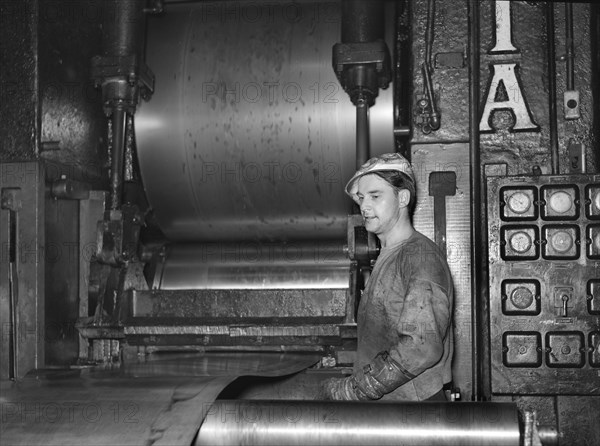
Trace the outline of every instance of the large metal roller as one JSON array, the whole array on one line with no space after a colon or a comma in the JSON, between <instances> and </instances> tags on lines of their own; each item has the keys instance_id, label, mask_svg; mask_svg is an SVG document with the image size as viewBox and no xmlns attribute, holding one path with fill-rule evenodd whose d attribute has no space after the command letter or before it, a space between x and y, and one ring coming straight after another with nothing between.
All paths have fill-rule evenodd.
<instances>
[{"instance_id":1,"label":"large metal roller","mask_svg":"<svg viewBox=\"0 0 600 446\"><path fill-rule=\"evenodd\" d=\"M241 242L190 244L176 244L168 247L165 262L153 287L165 290L188 289L342 289L349 287L350 262L340 242L323 241L319 243L303 242L273 243L248 242Z\"/></svg>"},{"instance_id":2,"label":"large metal roller","mask_svg":"<svg viewBox=\"0 0 600 446\"><path fill-rule=\"evenodd\" d=\"M140 104L136 119L136 137L144 186L161 228L171 241L233 241L260 240L272 242L306 240L345 240L346 218L352 203L343 193L343 186L355 170L355 109L336 79L332 66L332 46L341 39L340 1L248 2L219 1L176 4L169 3L163 15L148 19L147 63L156 75L155 92L150 101ZM371 151L373 155L394 150L392 87L382 91L370 111Z\"/></svg>"},{"instance_id":3,"label":"large metal roller","mask_svg":"<svg viewBox=\"0 0 600 446\"><path fill-rule=\"evenodd\" d=\"M357 403L289 401L217 400L208 411L194 446L211 445L353 445L438 446L519 446L520 436L517 406L512 403L488 403L484 402L468 403L410 403Z\"/></svg>"}]
</instances>

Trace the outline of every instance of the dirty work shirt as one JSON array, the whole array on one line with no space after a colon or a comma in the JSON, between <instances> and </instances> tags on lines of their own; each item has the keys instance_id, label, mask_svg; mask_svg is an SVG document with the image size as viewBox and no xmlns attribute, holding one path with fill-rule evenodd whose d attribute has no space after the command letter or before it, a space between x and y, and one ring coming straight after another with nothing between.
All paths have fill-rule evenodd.
<instances>
[{"instance_id":1,"label":"dirty work shirt","mask_svg":"<svg viewBox=\"0 0 600 446\"><path fill-rule=\"evenodd\" d=\"M400 244L383 248L375 264L360 301L357 318L357 330L358 338L356 370L370 363L379 351L388 351L393 359L415 378L382 397L382 400L424 400L438 392L444 384L451 381L451 364L453 349L452 313L454 294L451 275L445 257L435 243L416 230L412 236Z\"/></svg>"}]
</instances>

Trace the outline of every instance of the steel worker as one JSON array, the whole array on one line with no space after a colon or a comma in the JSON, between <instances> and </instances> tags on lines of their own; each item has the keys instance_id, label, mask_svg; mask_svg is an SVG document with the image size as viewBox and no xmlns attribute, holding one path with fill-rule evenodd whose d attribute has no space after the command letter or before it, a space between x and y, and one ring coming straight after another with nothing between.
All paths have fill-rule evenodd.
<instances>
[{"instance_id":1,"label":"steel worker","mask_svg":"<svg viewBox=\"0 0 600 446\"><path fill-rule=\"evenodd\" d=\"M366 229L376 235L380 242L381 250L360 300L357 317L357 355L352 375L344 378L332 378L325 381L322 388L324 398L334 400L445 400L443 386L451 381L451 363L453 352L453 328L452 317L454 294L452 280L446 258L433 241L414 229L411 218L416 198L415 178L410 163L399 154L392 153L370 159L355 173L346 186L346 192L359 205Z\"/></svg>"}]
</instances>

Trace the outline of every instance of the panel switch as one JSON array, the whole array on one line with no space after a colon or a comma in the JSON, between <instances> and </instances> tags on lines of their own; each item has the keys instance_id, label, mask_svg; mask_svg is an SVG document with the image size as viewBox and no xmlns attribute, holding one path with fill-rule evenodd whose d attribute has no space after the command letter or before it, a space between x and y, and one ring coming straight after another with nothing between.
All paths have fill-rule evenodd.
<instances>
[{"instance_id":1,"label":"panel switch","mask_svg":"<svg viewBox=\"0 0 600 446\"><path fill-rule=\"evenodd\" d=\"M562 317L569 317L569 309L573 307L573 287L558 287L554 289L554 305L556 312L557 316Z\"/></svg>"},{"instance_id":2,"label":"panel switch","mask_svg":"<svg viewBox=\"0 0 600 446\"><path fill-rule=\"evenodd\" d=\"M564 332L548 332L546 335L546 365L550 367L581 367L585 364L584 349L584 338L583 333L575 331L566 331Z\"/></svg>"}]
</instances>

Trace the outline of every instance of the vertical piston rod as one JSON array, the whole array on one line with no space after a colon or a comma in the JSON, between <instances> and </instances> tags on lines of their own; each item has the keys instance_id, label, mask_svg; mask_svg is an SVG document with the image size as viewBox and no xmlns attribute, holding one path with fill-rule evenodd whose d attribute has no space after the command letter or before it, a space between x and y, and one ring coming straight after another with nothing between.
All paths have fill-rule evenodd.
<instances>
[{"instance_id":1,"label":"vertical piston rod","mask_svg":"<svg viewBox=\"0 0 600 446\"><path fill-rule=\"evenodd\" d=\"M112 140L111 161L110 206L110 210L118 210L122 202L123 180L123 173L125 146L125 125L127 114L123 107L118 107L113 110L111 118L112 126Z\"/></svg>"},{"instance_id":2,"label":"vertical piston rod","mask_svg":"<svg viewBox=\"0 0 600 446\"><path fill-rule=\"evenodd\" d=\"M361 99L357 102L356 109L356 159L357 169L370 158L369 135L369 106L366 100Z\"/></svg>"},{"instance_id":3,"label":"vertical piston rod","mask_svg":"<svg viewBox=\"0 0 600 446\"><path fill-rule=\"evenodd\" d=\"M382 74L383 64L377 69L377 63L372 63L379 57L375 48L367 49L374 42L384 42L384 5L382 1L348 0L342 3L342 26L341 33L342 43L353 49L347 55L350 59L354 58L354 63L345 68L342 82L353 103L356 107L356 163L358 168L370 158L369 137L369 107L373 105L380 87L386 87L389 82L389 73ZM363 53L370 53L371 57L364 60ZM356 52L360 47L361 51Z\"/></svg>"}]
</instances>

